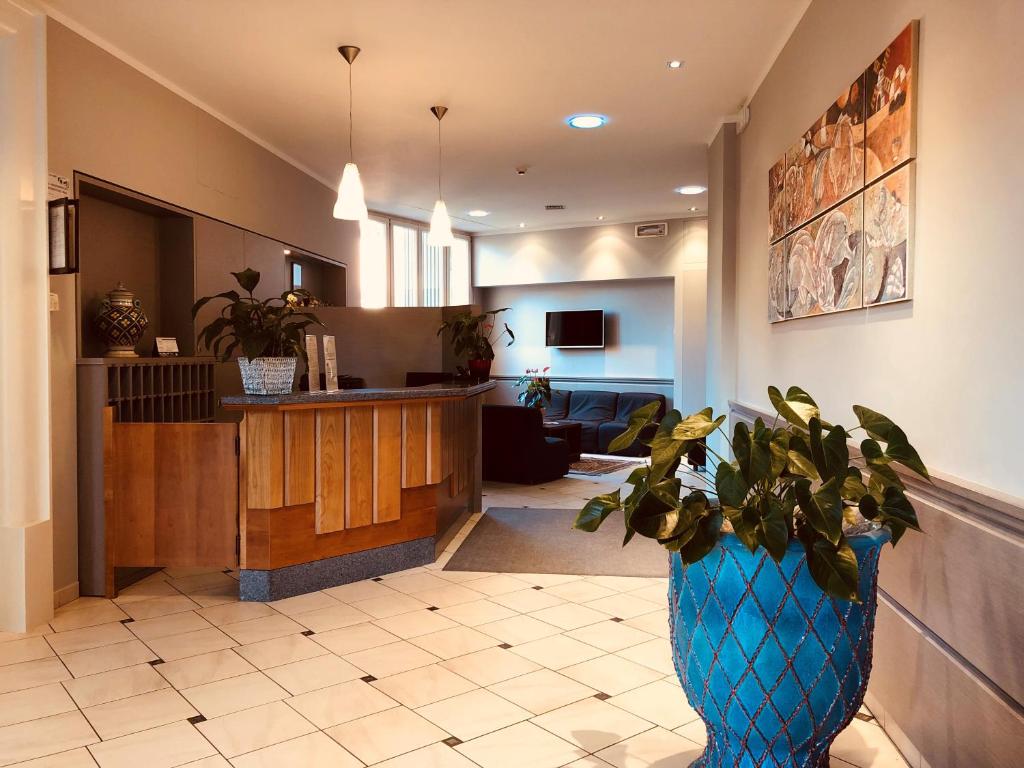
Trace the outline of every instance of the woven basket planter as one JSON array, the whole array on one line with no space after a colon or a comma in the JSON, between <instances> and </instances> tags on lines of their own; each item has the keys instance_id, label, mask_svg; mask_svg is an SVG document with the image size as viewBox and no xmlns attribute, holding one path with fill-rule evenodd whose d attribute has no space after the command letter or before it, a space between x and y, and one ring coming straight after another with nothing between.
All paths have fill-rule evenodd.
<instances>
[{"instance_id":1,"label":"woven basket planter","mask_svg":"<svg viewBox=\"0 0 1024 768\"><path fill-rule=\"evenodd\" d=\"M292 391L296 366L296 357L261 357L250 360L239 356L238 361L244 390L246 394L255 395L270 395L287 394Z\"/></svg>"}]
</instances>

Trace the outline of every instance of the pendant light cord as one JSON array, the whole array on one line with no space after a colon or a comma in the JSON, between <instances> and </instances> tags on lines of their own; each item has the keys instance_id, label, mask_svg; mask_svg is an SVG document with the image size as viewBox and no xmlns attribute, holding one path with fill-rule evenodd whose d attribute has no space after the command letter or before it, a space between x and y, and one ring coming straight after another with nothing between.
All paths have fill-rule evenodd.
<instances>
[{"instance_id":1,"label":"pendant light cord","mask_svg":"<svg viewBox=\"0 0 1024 768\"><path fill-rule=\"evenodd\" d=\"M441 128L441 119L438 117L438 199L443 200L442 191L442 151Z\"/></svg>"},{"instance_id":2,"label":"pendant light cord","mask_svg":"<svg viewBox=\"0 0 1024 768\"><path fill-rule=\"evenodd\" d=\"M348 74L349 84L349 120L350 126L349 137L349 148L350 162L354 163L353 140L353 98L352 75L352 66L350 62Z\"/></svg>"}]
</instances>

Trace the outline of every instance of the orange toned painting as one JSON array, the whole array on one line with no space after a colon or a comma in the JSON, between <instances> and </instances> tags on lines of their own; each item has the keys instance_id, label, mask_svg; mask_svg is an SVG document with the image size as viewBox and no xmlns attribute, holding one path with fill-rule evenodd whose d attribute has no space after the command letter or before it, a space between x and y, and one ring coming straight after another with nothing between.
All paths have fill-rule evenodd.
<instances>
[{"instance_id":1,"label":"orange toned painting","mask_svg":"<svg viewBox=\"0 0 1024 768\"><path fill-rule=\"evenodd\" d=\"M773 244L769 248L768 288L769 292L769 322L778 322L786 319L786 283L785 260L787 240L783 240Z\"/></svg>"},{"instance_id":2,"label":"orange toned painting","mask_svg":"<svg viewBox=\"0 0 1024 768\"><path fill-rule=\"evenodd\" d=\"M868 306L910 298L912 207L914 164L910 163L868 187L864 195L865 203L864 305Z\"/></svg>"},{"instance_id":3,"label":"orange toned painting","mask_svg":"<svg viewBox=\"0 0 1024 768\"><path fill-rule=\"evenodd\" d=\"M784 201L784 181L786 169L786 157L781 157L769 170L769 242L776 242L786 233Z\"/></svg>"},{"instance_id":4,"label":"orange toned painting","mask_svg":"<svg viewBox=\"0 0 1024 768\"><path fill-rule=\"evenodd\" d=\"M866 182L870 183L916 154L915 98L916 84L917 22L912 22L886 48L867 69L864 74L866 103Z\"/></svg>"}]
</instances>

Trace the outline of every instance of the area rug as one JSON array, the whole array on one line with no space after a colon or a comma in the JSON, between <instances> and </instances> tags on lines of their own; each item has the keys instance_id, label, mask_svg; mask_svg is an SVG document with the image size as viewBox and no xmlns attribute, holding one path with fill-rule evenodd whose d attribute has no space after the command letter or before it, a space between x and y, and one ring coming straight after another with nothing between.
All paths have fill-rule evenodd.
<instances>
[{"instance_id":1,"label":"area rug","mask_svg":"<svg viewBox=\"0 0 1024 768\"><path fill-rule=\"evenodd\" d=\"M569 473L580 474L593 476L611 473L627 467L635 466L638 462L627 460L605 459L593 458L585 457L570 465Z\"/></svg>"},{"instance_id":2,"label":"area rug","mask_svg":"<svg viewBox=\"0 0 1024 768\"><path fill-rule=\"evenodd\" d=\"M490 508L482 517L446 565L443 570L524 573L665 577L668 573L668 554L657 542L640 536L635 537L626 547L621 546L625 531L622 514L612 514L597 532L589 533L572 528L578 509Z\"/></svg>"}]
</instances>

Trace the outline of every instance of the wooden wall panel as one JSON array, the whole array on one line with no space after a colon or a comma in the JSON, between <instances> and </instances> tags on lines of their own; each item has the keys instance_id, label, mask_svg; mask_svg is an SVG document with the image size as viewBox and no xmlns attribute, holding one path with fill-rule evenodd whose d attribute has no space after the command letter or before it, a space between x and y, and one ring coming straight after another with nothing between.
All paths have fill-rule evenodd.
<instances>
[{"instance_id":1,"label":"wooden wall panel","mask_svg":"<svg viewBox=\"0 0 1024 768\"><path fill-rule=\"evenodd\" d=\"M350 407L344 409L346 416L346 479L347 495L345 528L351 528L372 525L374 517L374 416L372 407Z\"/></svg>"},{"instance_id":2,"label":"wooden wall panel","mask_svg":"<svg viewBox=\"0 0 1024 768\"><path fill-rule=\"evenodd\" d=\"M428 455L427 432L427 405L423 403L411 403L401 406L403 415L402 450L403 475L402 488L417 487L426 484Z\"/></svg>"},{"instance_id":3,"label":"wooden wall panel","mask_svg":"<svg viewBox=\"0 0 1024 768\"><path fill-rule=\"evenodd\" d=\"M345 411L341 409L317 409L316 413L316 518L315 529L317 533L326 533L343 530L345 526L346 499L345 480L346 455L345 446Z\"/></svg>"},{"instance_id":4,"label":"wooden wall panel","mask_svg":"<svg viewBox=\"0 0 1024 768\"><path fill-rule=\"evenodd\" d=\"M285 411L284 416L284 506L313 503L315 495L315 451L316 411Z\"/></svg>"},{"instance_id":5,"label":"wooden wall panel","mask_svg":"<svg viewBox=\"0 0 1024 768\"><path fill-rule=\"evenodd\" d=\"M442 454L443 430L443 403L432 403L427 406L427 439L426 484L438 484L443 478L443 458Z\"/></svg>"},{"instance_id":6,"label":"wooden wall panel","mask_svg":"<svg viewBox=\"0 0 1024 768\"><path fill-rule=\"evenodd\" d=\"M400 519L401 513L403 426L403 407L400 405L374 406L375 433L374 438L374 464L375 480L374 497L375 501L373 522L378 523L388 522Z\"/></svg>"},{"instance_id":7,"label":"wooden wall panel","mask_svg":"<svg viewBox=\"0 0 1024 768\"><path fill-rule=\"evenodd\" d=\"M284 445L283 413L274 411L250 411L246 413L247 463L247 506L252 509L281 507L284 503L283 481L284 477Z\"/></svg>"}]
</instances>

